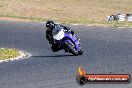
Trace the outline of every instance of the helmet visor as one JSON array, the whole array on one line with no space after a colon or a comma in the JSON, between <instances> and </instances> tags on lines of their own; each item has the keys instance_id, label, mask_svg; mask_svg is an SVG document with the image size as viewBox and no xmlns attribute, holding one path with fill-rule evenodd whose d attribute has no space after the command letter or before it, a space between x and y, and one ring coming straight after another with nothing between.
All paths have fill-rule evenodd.
<instances>
[{"instance_id":1,"label":"helmet visor","mask_svg":"<svg viewBox=\"0 0 132 88\"><path fill-rule=\"evenodd\" d=\"M50 27L50 24L46 24L46 27Z\"/></svg>"}]
</instances>

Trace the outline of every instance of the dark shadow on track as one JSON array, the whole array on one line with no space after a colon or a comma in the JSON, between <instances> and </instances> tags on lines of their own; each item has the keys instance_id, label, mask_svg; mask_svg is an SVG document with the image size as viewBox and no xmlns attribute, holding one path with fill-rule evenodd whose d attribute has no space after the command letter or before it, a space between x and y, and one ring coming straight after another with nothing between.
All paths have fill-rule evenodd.
<instances>
[{"instance_id":1,"label":"dark shadow on track","mask_svg":"<svg viewBox=\"0 0 132 88\"><path fill-rule=\"evenodd\" d=\"M33 57L69 57L74 55L58 55L50 56L52 55L47 56L49 55L41 56L42 55L38 56L30 56Z\"/></svg>"}]
</instances>

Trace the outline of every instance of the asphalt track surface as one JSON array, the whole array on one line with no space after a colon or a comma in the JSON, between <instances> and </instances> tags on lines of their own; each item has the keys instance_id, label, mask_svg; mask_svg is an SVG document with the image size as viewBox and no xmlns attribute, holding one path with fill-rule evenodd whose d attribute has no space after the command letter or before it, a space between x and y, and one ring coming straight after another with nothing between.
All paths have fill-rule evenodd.
<instances>
[{"instance_id":1,"label":"asphalt track surface","mask_svg":"<svg viewBox=\"0 0 132 88\"><path fill-rule=\"evenodd\" d=\"M0 63L0 88L132 88L132 83L128 84L87 84L83 86L81 86L76 83L75 76L77 68L81 65L85 68L88 73L100 74L105 73L103 74L111 73L118 74L123 73L132 74L132 30L130 29L122 29L106 27L98 27L94 26L89 27L85 26L76 26L68 25L72 29L74 30L76 34L81 40L82 47L85 53L81 56L73 56L70 54L63 51L61 51L54 53L51 51L50 46L47 41L45 37L45 25L42 23L17 22L7 21L0 21L0 47L13 48L14 48L28 52L32 54L32 57L22 60L16 60L18 61Z\"/></svg>"}]
</instances>

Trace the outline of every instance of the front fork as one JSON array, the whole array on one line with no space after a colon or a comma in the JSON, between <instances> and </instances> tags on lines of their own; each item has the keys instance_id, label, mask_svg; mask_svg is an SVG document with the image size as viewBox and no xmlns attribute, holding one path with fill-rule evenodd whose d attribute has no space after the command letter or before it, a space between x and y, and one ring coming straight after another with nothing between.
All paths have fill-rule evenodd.
<instances>
[{"instance_id":1,"label":"front fork","mask_svg":"<svg viewBox=\"0 0 132 88\"><path fill-rule=\"evenodd\" d=\"M76 51L80 51L80 44L78 40L76 40L73 42L70 40L65 40L64 43L67 42L72 45L72 47L76 49ZM69 50L65 48L65 47L64 45L64 49L67 53L68 51Z\"/></svg>"},{"instance_id":2,"label":"front fork","mask_svg":"<svg viewBox=\"0 0 132 88\"><path fill-rule=\"evenodd\" d=\"M75 46L77 51L80 51L81 46L80 45L80 40L75 34L73 35L75 38L74 44Z\"/></svg>"}]
</instances>

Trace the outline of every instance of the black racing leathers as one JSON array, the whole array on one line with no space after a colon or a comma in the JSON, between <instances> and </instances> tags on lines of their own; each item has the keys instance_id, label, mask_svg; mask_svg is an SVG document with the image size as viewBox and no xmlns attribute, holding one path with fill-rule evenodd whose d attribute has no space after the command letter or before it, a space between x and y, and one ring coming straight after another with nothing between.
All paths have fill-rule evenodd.
<instances>
[{"instance_id":1,"label":"black racing leathers","mask_svg":"<svg viewBox=\"0 0 132 88\"><path fill-rule=\"evenodd\" d=\"M52 35L52 30L54 29L49 29L51 30L47 30L46 33L46 37L49 42L52 46L52 48L51 46L52 51L56 52L59 51L59 45L55 43L55 42ZM55 26L59 26L63 28L66 32L71 32L72 35L74 35L74 31L72 30L68 27L62 25L56 24L55 25Z\"/></svg>"}]
</instances>

